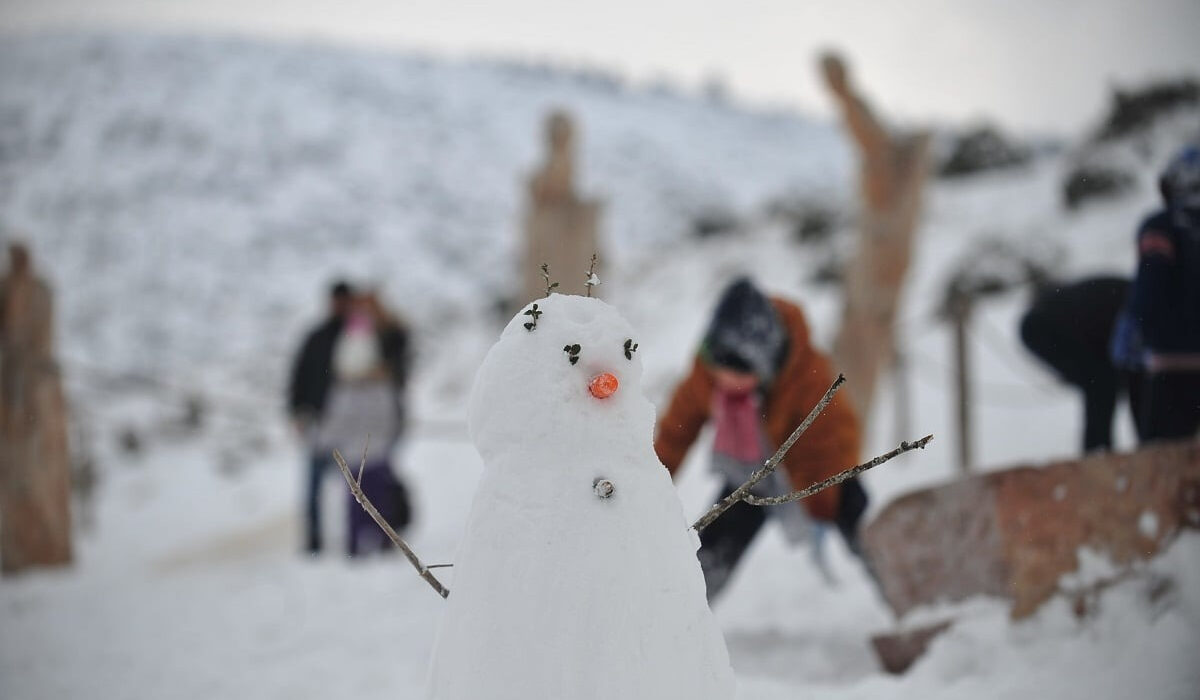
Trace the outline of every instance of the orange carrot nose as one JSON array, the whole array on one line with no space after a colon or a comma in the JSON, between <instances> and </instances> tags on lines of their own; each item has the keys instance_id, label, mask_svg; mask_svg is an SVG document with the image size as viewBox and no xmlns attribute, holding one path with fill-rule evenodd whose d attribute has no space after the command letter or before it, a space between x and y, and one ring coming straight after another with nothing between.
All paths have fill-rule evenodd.
<instances>
[{"instance_id":1,"label":"orange carrot nose","mask_svg":"<svg viewBox=\"0 0 1200 700\"><path fill-rule=\"evenodd\" d=\"M588 386L591 394L598 399L604 399L610 397L617 391L619 384L617 377L611 373L606 372L595 376L591 379Z\"/></svg>"}]
</instances>

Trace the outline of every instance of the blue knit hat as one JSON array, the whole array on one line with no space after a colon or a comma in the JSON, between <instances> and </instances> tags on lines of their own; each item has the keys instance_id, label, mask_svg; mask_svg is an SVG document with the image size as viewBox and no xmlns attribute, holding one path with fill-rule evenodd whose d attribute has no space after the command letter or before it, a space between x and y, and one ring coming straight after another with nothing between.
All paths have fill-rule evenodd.
<instances>
[{"instance_id":1,"label":"blue knit hat","mask_svg":"<svg viewBox=\"0 0 1200 700\"><path fill-rule=\"evenodd\" d=\"M1181 149L1172 159L1160 176L1160 190L1177 223L1186 226L1200 225L1200 146L1188 145Z\"/></svg>"},{"instance_id":2,"label":"blue knit hat","mask_svg":"<svg viewBox=\"0 0 1200 700\"><path fill-rule=\"evenodd\" d=\"M706 360L716 366L754 374L765 382L774 378L786 345L786 331L769 299L746 277L736 280L724 291L715 309L703 342L702 352Z\"/></svg>"}]
</instances>

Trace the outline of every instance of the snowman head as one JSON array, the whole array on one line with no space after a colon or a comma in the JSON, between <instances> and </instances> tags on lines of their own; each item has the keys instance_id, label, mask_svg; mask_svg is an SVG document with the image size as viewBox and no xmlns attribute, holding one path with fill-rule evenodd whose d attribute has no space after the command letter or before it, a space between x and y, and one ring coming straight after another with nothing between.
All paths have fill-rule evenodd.
<instances>
[{"instance_id":1,"label":"snowman head","mask_svg":"<svg viewBox=\"0 0 1200 700\"><path fill-rule=\"evenodd\" d=\"M536 460L563 460L569 462L587 454L610 454L628 449L646 451L652 440L654 409L641 392L642 367L636 333L614 308L599 299L553 294L528 305L512 319L486 357L476 377L469 408L469 426L472 439L487 463L506 455Z\"/></svg>"}]
</instances>

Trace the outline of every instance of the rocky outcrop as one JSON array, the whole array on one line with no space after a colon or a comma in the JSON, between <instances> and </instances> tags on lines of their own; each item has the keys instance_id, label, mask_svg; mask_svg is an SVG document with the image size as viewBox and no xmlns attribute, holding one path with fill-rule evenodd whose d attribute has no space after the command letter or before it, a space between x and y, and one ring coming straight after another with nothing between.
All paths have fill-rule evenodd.
<instances>
[{"instance_id":1,"label":"rocky outcrop","mask_svg":"<svg viewBox=\"0 0 1200 700\"><path fill-rule=\"evenodd\" d=\"M917 606L943 601L952 602L981 594L1011 599L1013 618L1026 617L1059 591L1059 578L1078 569L1081 548L1109 558L1117 567L1155 556L1185 527L1200 528L1200 442L1159 445L1126 454L1101 454L1039 467L1025 466L981 475L908 494L890 504L864 531L864 545L876 570L885 599L899 617Z\"/></svg>"}]
</instances>

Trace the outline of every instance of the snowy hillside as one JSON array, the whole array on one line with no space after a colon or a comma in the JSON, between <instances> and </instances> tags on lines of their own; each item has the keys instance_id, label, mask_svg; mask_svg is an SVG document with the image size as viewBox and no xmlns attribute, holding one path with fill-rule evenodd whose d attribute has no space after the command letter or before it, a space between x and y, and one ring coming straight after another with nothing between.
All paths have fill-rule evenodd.
<instances>
[{"instance_id":1,"label":"snowy hillside","mask_svg":"<svg viewBox=\"0 0 1200 700\"><path fill-rule=\"evenodd\" d=\"M770 195L835 183L847 172L848 153L831 128L788 117L745 113L689 98L629 91L597 80L504 65L440 63L422 58L218 39L62 37L0 41L0 203L6 224L54 256L51 272L62 294L68 354L105 367L168 374L217 370L216 379L277 394L279 361L316 308L328 279L337 273L381 283L394 303L432 333L479 319L498 297L517 287L514 251L526 177L541 157L541 123L546 109L563 104L575 114L581 134L580 168L586 191L608 202L603 227L618 262L681 239L694 216L709 208L748 211Z\"/></svg>"},{"instance_id":2,"label":"snowy hillside","mask_svg":"<svg viewBox=\"0 0 1200 700\"><path fill-rule=\"evenodd\" d=\"M798 244L791 221L770 214L773 201L821 202L846 213L854 197L854 157L838 126L794 115L758 113L684 94L628 88L599 75L227 38L116 36L0 37L0 231L25 237L58 295L60 352L78 426L75 445L96 460L99 482L73 570L0 582L0 698L113 697L150 698L419 698L441 602L398 560L302 562L296 555L302 455L286 431L280 405L284 375L299 335L320 314L324 287L335 274L380 283L388 300L411 319L419 338L413 432L402 459L419 498L414 546L431 561L452 561L481 464L463 429L466 390L502 323L493 308L516 284L515 250L526 177L540 158L540 122L547 107L566 106L578 120L584 190L606 202L602 228L613 264L600 292L638 329L648 397L660 405L687 363L720 285L750 270L769 288L804 303L819 343L829 346L840 302L835 288L814 283L814 274L845 242ZM831 555L841 583L830 587L775 529L757 542L716 610L744 698L1126 698L1192 700L1200 690L1193 654L1200 637L1200 537L1185 537L1149 568L1178 582L1166 600L1148 601L1138 579L1114 588L1096 619L1077 620L1061 600L1016 626L998 601L976 600L954 609L963 621L904 678L881 673L865 640L896 624L840 544ZM1067 212L1059 189L1073 152L1039 157L1026 166L932 185L903 309L902 340L910 368L907 404L884 385L865 446L871 454L929 432L937 436L930 449L897 460L867 475L873 513L899 492L955 475L950 333L934 314L951 270L965 261L992 264L980 251L989 239L1054 260L1059 275L1132 271L1132 228L1156 202L1153 173L1199 116L1192 111L1155 132L1108 147L1137 178L1126 194ZM1075 453L1081 419L1077 399L1023 352L1014 330L1027 296L1018 290L983 303L973 325L976 461L985 469ZM688 514L707 506L716 485L698 454L678 484ZM698 217L730 215L737 231L701 239L690 234ZM200 394L209 412L198 430L178 419L190 394ZM340 486L330 481L326 501L331 513L345 506ZM1131 429L1121 422L1117 439L1131 447Z\"/></svg>"}]
</instances>

